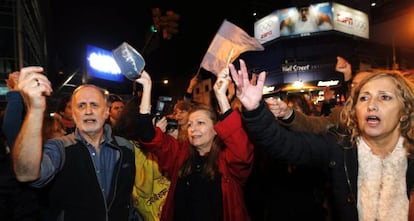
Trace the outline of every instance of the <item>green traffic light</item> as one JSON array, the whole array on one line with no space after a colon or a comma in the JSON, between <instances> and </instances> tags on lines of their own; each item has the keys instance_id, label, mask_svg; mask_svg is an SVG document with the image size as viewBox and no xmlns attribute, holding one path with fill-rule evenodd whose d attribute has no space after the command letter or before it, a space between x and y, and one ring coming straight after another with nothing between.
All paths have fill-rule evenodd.
<instances>
[{"instance_id":1,"label":"green traffic light","mask_svg":"<svg viewBox=\"0 0 414 221\"><path fill-rule=\"evenodd\" d=\"M158 31L153 24L152 26L151 24L150 28L151 32L155 32L154 33L158 32Z\"/></svg>"}]
</instances>

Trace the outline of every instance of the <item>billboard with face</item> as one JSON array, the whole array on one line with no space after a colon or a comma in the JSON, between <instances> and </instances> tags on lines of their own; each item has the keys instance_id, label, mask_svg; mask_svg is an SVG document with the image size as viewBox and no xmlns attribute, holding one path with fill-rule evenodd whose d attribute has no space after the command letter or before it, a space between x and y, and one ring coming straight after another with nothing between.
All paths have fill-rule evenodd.
<instances>
[{"instance_id":1,"label":"billboard with face","mask_svg":"<svg viewBox=\"0 0 414 221\"><path fill-rule=\"evenodd\" d=\"M254 27L254 34L256 39L263 44L284 36L305 36L324 31L334 30L368 39L369 35L369 23L367 14L340 4L329 2L325 2L323 3L317 3L302 7L293 7L277 10L255 22Z\"/></svg>"}]
</instances>

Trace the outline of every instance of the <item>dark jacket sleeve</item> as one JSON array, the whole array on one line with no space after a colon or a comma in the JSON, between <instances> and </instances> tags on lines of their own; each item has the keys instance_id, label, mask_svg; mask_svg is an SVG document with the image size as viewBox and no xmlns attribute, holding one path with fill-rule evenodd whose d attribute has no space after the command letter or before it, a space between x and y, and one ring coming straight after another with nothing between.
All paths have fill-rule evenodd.
<instances>
[{"instance_id":1,"label":"dark jacket sleeve","mask_svg":"<svg viewBox=\"0 0 414 221\"><path fill-rule=\"evenodd\" d=\"M6 104L5 112L3 122L2 129L7 141L9 148L13 148L14 143L21 128L24 116L25 108L23 98L20 93L21 92L15 91L11 91L6 94L7 106Z\"/></svg>"},{"instance_id":2,"label":"dark jacket sleeve","mask_svg":"<svg viewBox=\"0 0 414 221\"><path fill-rule=\"evenodd\" d=\"M320 135L302 132L297 132L289 130L280 125L271 112L265 106L263 101L256 110L250 111L243 111L242 115L244 124L248 134L257 148L262 148L270 154L273 159L282 160L286 160L298 164L326 164L329 156L329 148L337 144L333 137L326 134Z\"/></svg>"},{"instance_id":3,"label":"dark jacket sleeve","mask_svg":"<svg viewBox=\"0 0 414 221\"><path fill-rule=\"evenodd\" d=\"M154 126L152 122L152 116L149 114L139 114L137 120L138 121L137 126L136 128L139 139L145 142L148 142L152 140L155 136L155 130Z\"/></svg>"},{"instance_id":4,"label":"dark jacket sleeve","mask_svg":"<svg viewBox=\"0 0 414 221\"><path fill-rule=\"evenodd\" d=\"M118 121L113 127L113 134L123 137L129 140L137 140L148 141L152 140L155 136L155 131L154 126L152 123L152 114L135 114L135 116L129 118L125 118L121 117Z\"/></svg>"},{"instance_id":5,"label":"dark jacket sleeve","mask_svg":"<svg viewBox=\"0 0 414 221\"><path fill-rule=\"evenodd\" d=\"M152 121L152 114L140 114L139 111L140 98L136 96L129 100L126 104L124 109L120 117L117 121L115 125L113 125L113 134L123 137L130 140L137 140L141 139L146 140L152 140L155 135L154 127Z\"/></svg>"},{"instance_id":6,"label":"dark jacket sleeve","mask_svg":"<svg viewBox=\"0 0 414 221\"><path fill-rule=\"evenodd\" d=\"M317 134L322 133L326 133L329 128L336 124L336 122L340 120L335 118L330 117L318 116L309 116L304 114L300 112L294 111L294 114L289 118L285 120L283 120L279 119L282 125L283 125L295 131L306 132L315 133Z\"/></svg>"}]
</instances>

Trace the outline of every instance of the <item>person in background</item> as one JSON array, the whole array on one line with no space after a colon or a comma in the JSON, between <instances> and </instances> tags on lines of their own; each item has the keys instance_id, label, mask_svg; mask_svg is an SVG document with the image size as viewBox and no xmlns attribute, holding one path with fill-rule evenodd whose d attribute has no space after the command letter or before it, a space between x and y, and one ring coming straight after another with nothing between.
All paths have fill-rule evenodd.
<instances>
[{"instance_id":1,"label":"person in background","mask_svg":"<svg viewBox=\"0 0 414 221\"><path fill-rule=\"evenodd\" d=\"M413 220L409 215L409 197L412 190L414 179L414 156L414 136L413 132L414 116L414 86L401 75L391 70L368 75L355 87L346 102L340 117L345 127L332 128L329 133L317 134L289 131L274 120L274 116L265 105L262 99L263 86L266 78L265 72L260 73L256 86L249 83L246 64L241 60L241 68L238 72L234 65L230 65L231 73L237 87L237 95L245 108L242 114L245 127L254 144L268 152L273 159L289 161L295 163L316 165L327 171L330 177L332 197L332 218L339 221L376 220Z\"/></svg>"},{"instance_id":2,"label":"person in background","mask_svg":"<svg viewBox=\"0 0 414 221\"><path fill-rule=\"evenodd\" d=\"M324 99L320 102L322 103L320 109L320 116L325 116L325 117L330 115L337 106L338 108L340 104L337 100L335 94L337 93L328 86L326 86L323 91L324 91L323 97Z\"/></svg>"},{"instance_id":3,"label":"person in background","mask_svg":"<svg viewBox=\"0 0 414 221\"><path fill-rule=\"evenodd\" d=\"M337 106L332 109L331 113L327 116L320 117L316 116L307 116L300 112L295 111L291 108L283 101L272 99L266 99L265 101L274 115L279 121L283 125L288 127L293 130L298 131L305 131L318 134L321 133L325 133L332 127L341 126L340 116L344 106ZM373 73L380 73L386 70L378 69L379 70L362 71L357 73L352 79L350 90L351 94L354 89L364 77ZM388 72L392 72L392 70L388 70Z\"/></svg>"},{"instance_id":4,"label":"person in background","mask_svg":"<svg viewBox=\"0 0 414 221\"><path fill-rule=\"evenodd\" d=\"M214 86L214 90L219 104L220 111L224 114L217 119L217 111L208 106L200 105L195 106L189 113L188 128L188 141L181 142L153 126L150 112L151 102L151 80L149 75L143 74L137 81L143 85L143 95L140 106L139 125L139 139L141 147L157 154L161 169L165 172L171 183L166 202L162 210L161 220L167 221L176 220L200 220L213 221L220 220L227 221L232 220L245 221L250 220L244 201L243 187L250 173L253 162L253 148L242 126L239 111L230 109L230 104L226 96L227 87L230 79L226 68L219 76Z\"/></svg>"},{"instance_id":5,"label":"person in background","mask_svg":"<svg viewBox=\"0 0 414 221\"><path fill-rule=\"evenodd\" d=\"M318 220L329 220L329 204L326 191L328 185L329 185L325 175L317 168L311 165L298 165L291 163L287 163L287 170L289 175L288 180L291 181L288 187L289 200L292 200L292 208L289 220L301 220L305 219ZM286 96L286 104L296 112L299 112L308 116L314 116L309 103L303 94L297 93L291 93ZM309 183L303 188L303 183ZM296 190L301 189L301 192Z\"/></svg>"},{"instance_id":6,"label":"person in background","mask_svg":"<svg viewBox=\"0 0 414 221\"><path fill-rule=\"evenodd\" d=\"M302 113L309 116L313 114L310 108L310 106L308 102L304 96L302 95L304 94L294 93L289 93L286 97L287 106L290 108L292 108L294 110Z\"/></svg>"},{"instance_id":7,"label":"person in background","mask_svg":"<svg viewBox=\"0 0 414 221\"><path fill-rule=\"evenodd\" d=\"M287 220L291 221L312 220L325 221L329 220L329 215L330 211L328 197L327 193L328 181L325 174L319 168L312 165L302 165L288 162L284 160L273 160L269 154L261 148L255 148L255 160L252 174L249 178L245 189L247 205L253 220L269 221L276 220ZM298 112L308 115L312 115L308 102L302 93L289 93L286 97L286 102L288 106Z\"/></svg>"},{"instance_id":8,"label":"person in background","mask_svg":"<svg viewBox=\"0 0 414 221\"><path fill-rule=\"evenodd\" d=\"M44 142L42 138L43 115L46 109L46 96L50 96L52 92L51 84L43 72L43 67L30 66L21 69L18 86L24 98L27 109L26 115L12 151L14 171L19 182L30 182L31 186L39 188L48 186L48 201L49 205L46 212L46 219L55 220L84 220L127 221L129 217L129 210L135 174L135 164L133 146L127 139L117 136L113 136L110 125L105 125L105 121L109 115L109 105L106 91L94 85L86 84L80 86L74 90L71 101L74 121L76 126L75 132L59 138L50 139Z\"/></svg>"},{"instance_id":9,"label":"person in background","mask_svg":"<svg viewBox=\"0 0 414 221\"><path fill-rule=\"evenodd\" d=\"M330 220L331 213L328 193L325 186L329 185L322 174L313 169L318 178L312 179L309 183L314 185L314 187L324 187L313 189L315 192L312 198L306 197L301 200L293 207L290 205L295 204L298 194L303 194L303 196L309 196L309 191L312 185L307 185L298 191L298 187L303 181L300 179L307 175L314 176L305 170L292 174L294 166L283 160L272 160L270 156L260 148L255 148L255 162L252 173L246 186L246 194L249 211L252 216L256 220L273 220L277 219L288 220L300 220L304 217L316 217L321 213L325 218L314 218L317 220ZM327 117L311 116L308 114L296 110L286 102L277 97L270 97L265 99L266 103L278 122L292 130L319 133L326 133L328 128L339 123L339 115L341 107L334 108L332 113ZM350 62L338 55L335 70L342 73L346 83L352 79L352 68ZM257 75L253 73L250 83L255 84L257 80ZM334 91L325 89L327 96L333 96ZM299 165L299 167L308 168L315 168L311 165ZM314 200L314 204L309 204L310 200ZM290 165L288 171L286 165ZM358 80L357 75L354 80ZM303 211L298 212L299 208ZM286 117L288 114L291 118Z\"/></svg>"},{"instance_id":10,"label":"person in background","mask_svg":"<svg viewBox=\"0 0 414 221\"><path fill-rule=\"evenodd\" d=\"M113 126L117 123L116 122L120 117L123 110L125 106L124 100L118 95L114 94L110 94L109 97L110 107L109 116L107 120L108 123L112 126Z\"/></svg>"},{"instance_id":11,"label":"person in background","mask_svg":"<svg viewBox=\"0 0 414 221\"><path fill-rule=\"evenodd\" d=\"M6 95L7 104L5 110L2 127L2 130L5 135L7 143L8 148L12 148L16 139L18 133L21 127L25 113L25 108L23 98L20 93L18 86L19 73L20 72L16 71L11 73L6 81L7 86L9 90ZM10 152L10 149L7 151Z\"/></svg>"},{"instance_id":12,"label":"person in background","mask_svg":"<svg viewBox=\"0 0 414 221\"><path fill-rule=\"evenodd\" d=\"M314 116L309 116L300 112L295 111L286 104L283 100L278 99L267 98L265 101L271 111L281 124L293 130L298 131L304 131L314 133L326 133L330 127L340 126L340 114L343 108L342 106L337 106L333 108L331 112L328 116L324 117ZM336 71L343 73L345 82L350 82L350 91L351 93L354 87L366 76L372 72L366 71L357 72L353 78L352 75L352 68L350 63L342 57L338 56L337 58ZM333 96L333 91L329 90L325 90L326 96Z\"/></svg>"},{"instance_id":13,"label":"person in background","mask_svg":"<svg viewBox=\"0 0 414 221\"><path fill-rule=\"evenodd\" d=\"M178 132L176 137L178 141L182 142L187 140L187 136L188 132L187 133L188 123L188 119L189 113L194 105L195 104L190 101L184 100L179 100L174 106L174 110L173 117L177 122L178 126L177 131Z\"/></svg>"},{"instance_id":14,"label":"person in background","mask_svg":"<svg viewBox=\"0 0 414 221\"><path fill-rule=\"evenodd\" d=\"M170 185L170 181L163 175L159 167L157 156L153 153L142 149L138 142L138 135L136 127L141 127L136 116L139 112L139 106L141 97L137 96L133 96L126 104L121 116L113 127L113 133L117 135L122 136L130 140L134 144L136 173L133 191L133 204L134 206L142 217L144 221L159 221L161 217L161 212L167 196ZM167 122L165 116L155 123L163 132L166 132Z\"/></svg>"},{"instance_id":15,"label":"person in background","mask_svg":"<svg viewBox=\"0 0 414 221\"><path fill-rule=\"evenodd\" d=\"M9 221L40 221L41 219L40 192L32 188L26 183L19 182L16 178L12 166L12 158L10 153L13 147L16 138L22 124L25 112L23 99L18 89L18 85L19 72L17 71L9 74L6 84L9 90L6 95L7 104L2 116L2 128L1 133L3 138L1 141L4 148L3 152L0 158L0 220Z\"/></svg>"},{"instance_id":16,"label":"person in background","mask_svg":"<svg viewBox=\"0 0 414 221\"><path fill-rule=\"evenodd\" d=\"M68 134L74 132L75 128L76 128L72 115L71 96L69 95L63 95L59 100L57 106L55 114L54 112L54 117L58 119L65 125L67 135Z\"/></svg>"},{"instance_id":17,"label":"person in background","mask_svg":"<svg viewBox=\"0 0 414 221\"><path fill-rule=\"evenodd\" d=\"M44 141L54 138L61 137L65 135L66 135L66 128L61 121L47 114L45 114L44 119L42 130L42 136Z\"/></svg>"}]
</instances>

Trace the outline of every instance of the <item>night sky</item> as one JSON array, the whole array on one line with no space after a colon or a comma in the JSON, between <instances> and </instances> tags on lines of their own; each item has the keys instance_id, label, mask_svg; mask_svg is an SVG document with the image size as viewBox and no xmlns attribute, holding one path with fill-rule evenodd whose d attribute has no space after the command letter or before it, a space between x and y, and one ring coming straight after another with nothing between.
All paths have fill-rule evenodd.
<instances>
[{"instance_id":1,"label":"night sky","mask_svg":"<svg viewBox=\"0 0 414 221\"><path fill-rule=\"evenodd\" d=\"M253 29L255 18L251 15L255 9L258 13L257 19L262 17L277 9L289 7L292 1L254 0L215 0L203 1L155 0L142 0L138 1L126 0L60 0L58 1L50 1L52 6L48 18L49 22L47 27L49 31L48 42L50 48L48 56L52 59L49 68L53 71L61 71L69 73L84 67L86 45L90 44L110 50L115 48L125 41L131 45L144 55L147 64L145 68L150 74L154 80L160 80L166 78L176 81L178 87L185 87L191 78L197 71L203 57L222 22L226 19L253 35ZM179 33L168 40L164 40L158 35L154 35L145 51L142 51L147 40L152 20L151 9L155 7L159 7L164 14L166 10L172 10L181 16L179 23Z\"/></svg>"},{"instance_id":2,"label":"night sky","mask_svg":"<svg viewBox=\"0 0 414 221\"><path fill-rule=\"evenodd\" d=\"M253 36L253 29L254 19L251 7L242 1L231 0L227 1L212 0L204 2L172 1L136 1L118 0L114 1L104 0L97 1L93 0L84 1L80 0L61 0L52 2L51 19L51 36L48 43L52 45L54 58L52 67L69 72L83 66L86 43L107 49L115 48L125 41L131 45L144 55L147 64L146 69L155 80L167 77L181 79L187 82L198 69L201 61L210 43L224 19L227 19ZM165 10L172 10L180 15L179 28L179 33L168 40L163 40L158 34L153 37L144 53L142 51L148 38L152 18L151 11L152 7L159 7L165 14ZM269 13L274 9L269 8Z\"/></svg>"}]
</instances>

